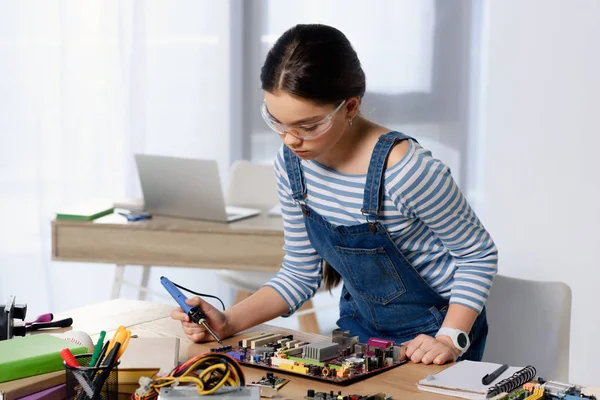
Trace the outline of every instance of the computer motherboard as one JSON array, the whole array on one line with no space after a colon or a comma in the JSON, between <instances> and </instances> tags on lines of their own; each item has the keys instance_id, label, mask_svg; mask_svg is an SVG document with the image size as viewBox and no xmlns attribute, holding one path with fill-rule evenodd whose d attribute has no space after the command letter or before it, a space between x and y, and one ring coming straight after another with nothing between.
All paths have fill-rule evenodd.
<instances>
[{"instance_id":1,"label":"computer motherboard","mask_svg":"<svg viewBox=\"0 0 600 400\"><path fill-rule=\"evenodd\" d=\"M223 352L242 364L254 366L280 372L280 371L302 375L306 377L340 385L346 385L401 365L407 361L405 354L405 347L397 345L391 340L376 338L369 339L367 343L360 344L357 336L350 337L348 331L333 330L331 341L309 343L305 341L294 339L293 335L272 333L259 333L239 341L238 346L225 346L211 349L212 352Z\"/></svg>"}]
</instances>

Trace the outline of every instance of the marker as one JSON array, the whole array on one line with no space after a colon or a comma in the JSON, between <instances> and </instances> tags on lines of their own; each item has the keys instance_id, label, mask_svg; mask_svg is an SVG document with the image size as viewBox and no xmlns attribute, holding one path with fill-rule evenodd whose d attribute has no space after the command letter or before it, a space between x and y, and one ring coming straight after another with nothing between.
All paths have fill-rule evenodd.
<instances>
[{"instance_id":1,"label":"marker","mask_svg":"<svg viewBox=\"0 0 600 400\"><path fill-rule=\"evenodd\" d=\"M104 340L106 333L105 331L101 331L100 334L99 338L94 348L94 349L89 365L90 367L94 367L96 366L96 362L98 359L102 350Z\"/></svg>"},{"instance_id":2,"label":"marker","mask_svg":"<svg viewBox=\"0 0 600 400\"><path fill-rule=\"evenodd\" d=\"M508 369L508 364L503 364L497 369L491 373L490 374L486 374L482 379L482 384L485 385L489 385L497 379L502 373Z\"/></svg>"}]
</instances>

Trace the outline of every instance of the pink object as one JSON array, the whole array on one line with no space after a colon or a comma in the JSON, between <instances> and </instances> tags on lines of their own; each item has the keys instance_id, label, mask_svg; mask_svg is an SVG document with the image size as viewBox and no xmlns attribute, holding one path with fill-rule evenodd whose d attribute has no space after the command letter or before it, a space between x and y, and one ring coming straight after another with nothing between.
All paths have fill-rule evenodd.
<instances>
[{"instance_id":1,"label":"pink object","mask_svg":"<svg viewBox=\"0 0 600 400\"><path fill-rule=\"evenodd\" d=\"M367 343L368 346L376 347L377 348L386 349L394 345L394 341L390 340L383 339L377 338L370 338Z\"/></svg>"},{"instance_id":2,"label":"pink object","mask_svg":"<svg viewBox=\"0 0 600 400\"><path fill-rule=\"evenodd\" d=\"M48 314L43 314L37 317L37 319L33 321L26 322L25 325L25 326L29 326L33 324L34 323L40 323L51 322L53 319L53 314L51 313L46 313Z\"/></svg>"}]
</instances>

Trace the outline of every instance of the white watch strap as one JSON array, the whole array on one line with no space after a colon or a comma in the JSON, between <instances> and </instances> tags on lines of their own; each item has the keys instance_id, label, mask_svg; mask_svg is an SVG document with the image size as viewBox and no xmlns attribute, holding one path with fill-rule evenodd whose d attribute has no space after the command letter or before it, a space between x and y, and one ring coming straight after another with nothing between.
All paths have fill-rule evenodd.
<instances>
[{"instance_id":1,"label":"white watch strap","mask_svg":"<svg viewBox=\"0 0 600 400\"><path fill-rule=\"evenodd\" d=\"M458 329L447 327L441 327L436 334L436 337L440 335L443 335L452 337L453 335L462 331Z\"/></svg>"},{"instance_id":2,"label":"white watch strap","mask_svg":"<svg viewBox=\"0 0 600 400\"><path fill-rule=\"evenodd\" d=\"M459 329L447 327L441 327L435 335L436 337L441 335L444 336L448 336L452 339L454 344L456 342L456 338L459 333L464 333L467 337L468 339L468 334L465 332ZM460 350L456 344L455 345L460 352L460 356L462 356L468 349L470 345L470 343L468 343L464 350Z\"/></svg>"}]
</instances>

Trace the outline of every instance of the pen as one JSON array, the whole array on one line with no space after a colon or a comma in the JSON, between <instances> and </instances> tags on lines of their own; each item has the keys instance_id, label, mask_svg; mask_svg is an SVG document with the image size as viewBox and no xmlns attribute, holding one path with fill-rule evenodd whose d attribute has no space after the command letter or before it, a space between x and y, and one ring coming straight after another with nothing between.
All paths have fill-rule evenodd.
<instances>
[{"instance_id":1,"label":"pen","mask_svg":"<svg viewBox=\"0 0 600 400\"><path fill-rule=\"evenodd\" d=\"M486 374L482 379L482 384L485 385L489 385L497 379L502 373L508 369L508 365L507 364L503 364L498 368L490 374Z\"/></svg>"},{"instance_id":2,"label":"pen","mask_svg":"<svg viewBox=\"0 0 600 400\"><path fill-rule=\"evenodd\" d=\"M133 222L141 220L150 219L152 218L151 214L145 213L135 213L131 212L129 213L125 213L119 212L118 214L125 217L129 222Z\"/></svg>"},{"instance_id":3,"label":"pen","mask_svg":"<svg viewBox=\"0 0 600 400\"><path fill-rule=\"evenodd\" d=\"M94 348L94 349L89 365L90 367L94 367L100 355L103 345L104 340L106 333L105 331L101 331L100 334L99 338Z\"/></svg>"}]
</instances>

